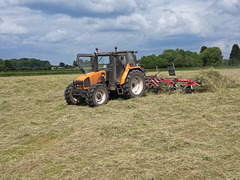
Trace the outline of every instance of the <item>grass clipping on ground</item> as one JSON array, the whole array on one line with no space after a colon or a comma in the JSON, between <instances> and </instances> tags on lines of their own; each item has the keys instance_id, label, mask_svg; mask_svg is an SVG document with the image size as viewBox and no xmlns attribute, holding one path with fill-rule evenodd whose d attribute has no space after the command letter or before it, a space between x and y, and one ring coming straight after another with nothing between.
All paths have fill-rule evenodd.
<instances>
[{"instance_id":1,"label":"grass clipping on ground","mask_svg":"<svg viewBox=\"0 0 240 180\"><path fill-rule=\"evenodd\" d=\"M199 92L214 92L223 89L230 88L234 88L239 87L239 83L235 80L221 74L217 71L211 70L207 71L203 71L198 74L195 78L196 79L204 79L206 80L203 85L202 87L196 88L196 91Z\"/></svg>"},{"instance_id":2,"label":"grass clipping on ground","mask_svg":"<svg viewBox=\"0 0 240 180\"><path fill-rule=\"evenodd\" d=\"M144 97L125 100L121 98L109 101L106 105L95 108L90 108L85 104L78 106L71 106L66 104L63 94L66 87L77 75L37 76L0 78L0 179L112 179L219 179L239 179L240 175L240 120L240 87L230 88L232 84L229 78L240 82L240 69L232 70L218 70L212 74L207 71L180 71L177 76L181 79L192 79L200 73L201 78L207 79L209 84L216 86L216 91L192 94L168 93L150 94ZM221 85L225 83L230 85Z\"/></svg>"}]
</instances>

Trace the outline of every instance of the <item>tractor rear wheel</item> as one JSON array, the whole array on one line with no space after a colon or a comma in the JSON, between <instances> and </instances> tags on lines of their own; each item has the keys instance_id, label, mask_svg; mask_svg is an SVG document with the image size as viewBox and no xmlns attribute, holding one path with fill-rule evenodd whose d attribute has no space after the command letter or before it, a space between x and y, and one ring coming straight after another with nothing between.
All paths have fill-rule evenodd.
<instances>
[{"instance_id":1,"label":"tractor rear wheel","mask_svg":"<svg viewBox=\"0 0 240 180\"><path fill-rule=\"evenodd\" d=\"M107 103L109 97L109 93L105 85L103 84L95 84L93 85L88 89L86 99L87 102L90 107L96 107Z\"/></svg>"},{"instance_id":2,"label":"tractor rear wheel","mask_svg":"<svg viewBox=\"0 0 240 180\"><path fill-rule=\"evenodd\" d=\"M130 71L126 78L125 83L123 86L124 93L124 97L128 99L129 98L139 97L143 96L144 93L146 88L146 84L145 80L144 75L141 71L137 70L134 70Z\"/></svg>"},{"instance_id":3,"label":"tractor rear wheel","mask_svg":"<svg viewBox=\"0 0 240 180\"><path fill-rule=\"evenodd\" d=\"M72 82L71 84L69 84L66 88L64 95L65 99L67 103L67 104L72 105L78 105L83 103L84 101L84 99L80 97L75 97L73 94L74 86Z\"/></svg>"}]
</instances>

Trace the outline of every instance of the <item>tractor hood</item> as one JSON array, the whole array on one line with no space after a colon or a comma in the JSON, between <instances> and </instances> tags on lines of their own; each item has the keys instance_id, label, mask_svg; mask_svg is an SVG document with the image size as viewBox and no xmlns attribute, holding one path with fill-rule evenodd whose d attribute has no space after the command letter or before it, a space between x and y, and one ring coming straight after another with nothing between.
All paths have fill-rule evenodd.
<instances>
[{"instance_id":1,"label":"tractor hood","mask_svg":"<svg viewBox=\"0 0 240 180\"><path fill-rule=\"evenodd\" d=\"M106 80L106 71L99 71L97 72L93 72L87 73L82 75L77 78L76 78L75 82L80 82L78 83L84 85L80 88L87 89L88 89L91 85L99 83L104 83L106 82L101 82Z\"/></svg>"}]
</instances>

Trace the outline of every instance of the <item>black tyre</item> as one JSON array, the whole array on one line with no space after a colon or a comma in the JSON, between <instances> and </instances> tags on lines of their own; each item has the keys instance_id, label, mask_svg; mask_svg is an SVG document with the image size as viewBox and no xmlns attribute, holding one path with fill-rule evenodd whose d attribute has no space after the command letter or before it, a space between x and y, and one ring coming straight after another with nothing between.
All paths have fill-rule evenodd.
<instances>
[{"instance_id":1,"label":"black tyre","mask_svg":"<svg viewBox=\"0 0 240 180\"><path fill-rule=\"evenodd\" d=\"M72 105L78 105L83 103L84 101L84 99L80 97L74 97L73 93L74 87L73 83L72 82L71 84L69 84L66 88L64 95L65 99L67 103L67 104Z\"/></svg>"},{"instance_id":2,"label":"black tyre","mask_svg":"<svg viewBox=\"0 0 240 180\"><path fill-rule=\"evenodd\" d=\"M109 97L109 93L105 85L103 84L95 84L93 85L88 89L86 99L87 102L90 107L96 107L107 103Z\"/></svg>"},{"instance_id":3,"label":"black tyre","mask_svg":"<svg viewBox=\"0 0 240 180\"><path fill-rule=\"evenodd\" d=\"M157 94L161 93L161 89L158 85L158 87L154 88L154 92Z\"/></svg>"},{"instance_id":4,"label":"black tyre","mask_svg":"<svg viewBox=\"0 0 240 180\"><path fill-rule=\"evenodd\" d=\"M194 93L194 89L190 86L188 86L187 88L186 86L185 93L189 94L193 94Z\"/></svg>"},{"instance_id":5,"label":"black tyre","mask_svg":"<svg viewBox=\"0 0 240 180\"><path fill-rule=\"evenodd\" d=\"M145 80L144 75L141 71L137 70L134 70L130 71L126 78L125 82L123 86L124 94L124 96L126 99L131 98L144 96L143 95L146 89L146 84Z\"/></svg>"}]
</instances>

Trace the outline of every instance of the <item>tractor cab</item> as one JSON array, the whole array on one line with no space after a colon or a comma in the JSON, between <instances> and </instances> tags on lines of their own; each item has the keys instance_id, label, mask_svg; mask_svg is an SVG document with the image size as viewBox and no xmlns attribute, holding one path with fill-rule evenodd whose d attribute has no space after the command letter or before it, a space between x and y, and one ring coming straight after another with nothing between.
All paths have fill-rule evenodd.
<instances>
[{"instance_id":1,"label":"tractor cab","mask_svg":"<svg viewBox=\"0 0 240 180\"><path fill-rule=\"evenodd\" d=\"M118 66L118 70L119 68L121 69L125 67L128 63L131 63L131 66L136 66L136 57L135 53L137 53L137 51L117 51L117 47L115 47L115 51L111 52L98 52L98 48L96 48L96 52L93 54L78 54L77 57L76 61L80 69L84 74L90 72L94 71L96 72L100 70L106 69L112 65L113 66L114 65ZM115 61L116 63L116 64L114 63Z\"/></svg>"},{"instance_id":2,"label":"tractor cab","mask_svg":"<svg viewBox=\"0 0 240 180\"><path fill-rule=\"evenodd\" d=\"M111 52L98 52L98 48L96 48L96 52L93 54L78 54L77 57L76 61L80 69L83 73L84 74L86 74L94 72L100 72L104 73L104 77L105 77L104 81L108 86L110 90L116 90L117 85L121 83L121 78L126 68L136 67L137 66L136 57L135 53L137 53L137 51L117 51L117 47L115 47L115 51Z\"/></svg>"}]
</instances>

